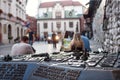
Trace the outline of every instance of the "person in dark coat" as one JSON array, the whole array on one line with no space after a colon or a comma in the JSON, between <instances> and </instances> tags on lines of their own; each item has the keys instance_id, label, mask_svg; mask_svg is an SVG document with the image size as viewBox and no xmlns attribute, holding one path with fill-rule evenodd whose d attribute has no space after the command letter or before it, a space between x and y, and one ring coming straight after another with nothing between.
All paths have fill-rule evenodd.
<instances>
[{"instance_id":1,"label":"person in dark coat","mask_svg":"<svg viewBox=\"0 0 120 80\"><path fill-rule=\"evenodd\" d=\"M26 34L28 34L29 42L30 45L33 45L34 40L35 36L34 38L34 33L29 27L26 31Z\"/></svg>"},{"instance_id":2,"label":"person in dark coat","mask_svg":"<svg viewBox=\"0 0 120 80\"><path fill-rule=\"evenodd\" d=\"M56 48L56 36L55 32L53 32L52 37L53 44L53 48Z\"/></svg>"}]
</instances>

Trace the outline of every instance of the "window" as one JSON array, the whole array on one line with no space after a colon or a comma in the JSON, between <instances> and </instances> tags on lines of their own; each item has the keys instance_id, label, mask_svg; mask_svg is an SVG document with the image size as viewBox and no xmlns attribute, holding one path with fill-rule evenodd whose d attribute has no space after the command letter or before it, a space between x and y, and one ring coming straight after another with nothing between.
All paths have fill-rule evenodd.
<instances>
[{"instance_id":1,"label":"window","mask_svg":"<svg viewBox=\"0 0 120 80\"><path fill-rule=\"evenodd\" d=\"M56 18L61 18L61 13L62 12L58 11L56 13Z\"/></svg>"},{"instance_id":2,"label":"window","mask_svg":"<svg viewBox=\"0 0 120 80\"><path fill-rule=\"evenodd\" d=\"M40 24L38 22L37 27L37 31L39 35L40 32Z\"/></svg>"},{"instance_id":3,"label":"window","mask_svg":"<svg viewBox=\"0 0 120 80\"><path fill-rule=\"evenodd\" d=\"M47 29L48 28L48 24L46 23L44 23L44 29Z\"/></svg>"},{"instance_id":4,"label":"window","mask_svg":"<svg viewBox=\"0 0 120 80\"><path fill-rule=\"evenodd\" d=\"M66 31L66 22L64 22L64 31Z\"/></svg>"},{"instance_id":5,"label":"window","mask_svg":"<svg viewBox=\"0 0 120 80\"><path fill-rule=\"evenodd\" d=\"M6 34L6 24L4 24L4 34Z\"/></svg>"},{"instance_id":6,"label":"window","mask_svg":"<svg viewBox=\"0 0 120 80\"><path fill-rule=\"evenodd\" d=\"M61 27L61 23L59 22L56 23L58 29L62 28Z\"/></svg>"},{"instance_id":7,"label":"window","mask_svg":"<svg viewBox=\"0 0 120 80\"><path fill-rule=\"evenodd\" d=\"M11 12L11 4L10 3L8 4L9 12Z\"/></svg>"},{"instance_id":8,"label":"window","mask_svg":"<svg viewBox=\"0 0 120 80\"><path fill-rule=\"evenodd\" d=\"M69 22L69 27L72 28L73 28L73 22Z\"/></svg>"},{"instance_id":9,"label":"window","mask_svg":"<svg viewBox=\"0 0 120 80\"><path fill-rule=\"evenodd\" d=\"M19 27L17 27L17 37L19 37Z\"/></svg>"},{"instance_id":10,"label":"window","mask_svg":"<svg viewBox=\"0 0 120 80\"><path fill-rule=\"evenodd\" d=\"M1 0L0 1L0 8L1 6Z\"/></svg>"},{"instance_id":11,"label":"window","mask_svg":"<svg viewBox=\"0 0 120 80\"><path fill-rule=\"evenodd\" d=\"M3 7L4 5L4 9L3 9L5 13L6 11L6 1L3 1L4 3Z\"/></svg>"},{"instance_id":12,"label":"window","mask_svg":"<svg viewBox=\"0 0 120 80\"><path fill-rule=\"evenodd\" d=\"M44 17L48 17L48 14L46 13L44 13Z\"/></svg>"},{"instance_id":13,"label":"window","mask_svg":"<svg viewBox=\"0 0 120 80\"><path fill-rule=\"evenodd\" d=\"M78 25L78 21L76 24L76 32L80 31L79 30Z\"/></svg>"},{"instance_id":14,"label":"window","mask_svg":"<svg viewBox=\"0 0 120 80\"><path fill-rule=\"evenodd\" d=\"M21 29L21 36L23 36L23 29Z\"/></svg>"},{"instance_id":15,"label":"window","mask_svg":"<svg viewBox=\"0 0 120 80\"><path fill-rule=\"evenodd\" d=\"M53 33L53 23L51 23L51 30Z\"/></svg>"},{"instance_id":16,"label":"window","mask_svg":"<svg viewBox=\"0 0 120 80\"><path fill-rule=\"evenodd\" d=\"M72 16L72 11L70 11L69 14L69 16Z\"/></svg>"},{"instance_id":17,"label":"window","mask_svg":"<svg viewBox=\"0 0 120 80\"><path fill-rule=\"evenodd\" d=\"M16 16L18 16L18 9L16 9Z\"/></svg>"},{"instance_id":18,"label":"window","mask_svg":"<svg viewBox=\"0 0 120 80\"><path fill-rule=\"evenodd\" d=\"M21 11L19 9L19 17L21 17Z\"/></svg>"}]
</instances>

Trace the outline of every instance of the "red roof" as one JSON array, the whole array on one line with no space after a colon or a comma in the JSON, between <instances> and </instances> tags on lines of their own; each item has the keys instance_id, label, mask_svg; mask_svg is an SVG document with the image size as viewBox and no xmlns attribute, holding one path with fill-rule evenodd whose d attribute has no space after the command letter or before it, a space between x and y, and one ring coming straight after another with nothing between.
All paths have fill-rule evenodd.
<instances>
[{"instance_id":1,"label":"red roof","mask_svg":"<svg viewBox=\"0 0 120 80\"><path fill-rule=\"evenodd\" d=\"M43 8L53 7L57 4L55 3L59 3L63 6L83 6L80 2L76 1L73 1L70 0L66 1L59 1L47 2L40 3L40 6L38 7Z\"/></svg>"}]
</instances>

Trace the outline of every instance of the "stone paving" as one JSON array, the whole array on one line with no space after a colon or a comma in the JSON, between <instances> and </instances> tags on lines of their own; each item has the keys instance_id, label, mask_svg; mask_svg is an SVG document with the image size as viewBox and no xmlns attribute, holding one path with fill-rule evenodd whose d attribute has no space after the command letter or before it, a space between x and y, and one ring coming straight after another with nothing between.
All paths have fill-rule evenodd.
<instances>
[{"instance_id":1,"label":"stone paving","mask_svg":"<svg viewBox=\"0 0 120 80\"><path fill-rule=\"evenodd\" d=\"M13 44L8 44L6 45L0 45L0 56L1 54L4 55L10 54L11 50Z\"/></svg>"}]
</instances>

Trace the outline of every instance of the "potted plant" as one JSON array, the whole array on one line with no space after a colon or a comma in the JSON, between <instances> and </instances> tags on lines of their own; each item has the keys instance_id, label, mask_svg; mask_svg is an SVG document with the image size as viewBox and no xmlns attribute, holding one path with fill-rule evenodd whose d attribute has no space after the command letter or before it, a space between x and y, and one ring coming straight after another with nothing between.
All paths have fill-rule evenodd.
<instances>
[{"instance_id":1,"label":"potted plant","mask_svg":"<svg viewBox=\"0 0 120 80\"><path fill-rule=\"evenodd\" d=\"M8 36L9 42L10 43L13 38L12 36Z\"/></svg>"},{"instance_id":2,"label":"potted plant","mask_svg":"<svg viewBox=\"0 0 120 80\"><path fill-rule=\"evenodd\" d=\"M19 36L15 38L14 41L15 43L19 43L20 41L20 37Z\"/></svg>"},{"instance_id":3,"label":"potted plant","mask_svg":"<svg viewBox=\"0 0 120 80\"><path fill-rule=\"evenodd\" d=\"M10 17L14 16L10 13L8 13L8 16Z\"/></svg>"},{"instance_id":4,"label":"potted plant","mask_svg":"<svg viewBox=\"0 0 120 80\"><path fill-rule=\"evenodd\" d=\"M17 20L21 20L21 18L17 16L17 18L16 16Z\"/></svg>"},{"instance_id":5,"label":"potted plant","mask_svg":"<svg viewBox=\"0 0 120 80\"><path fill-rule=\"evenodd\" d=\"M3 13L2 9L0 9L0 14Z\"/></svg>"}]
</instances>

